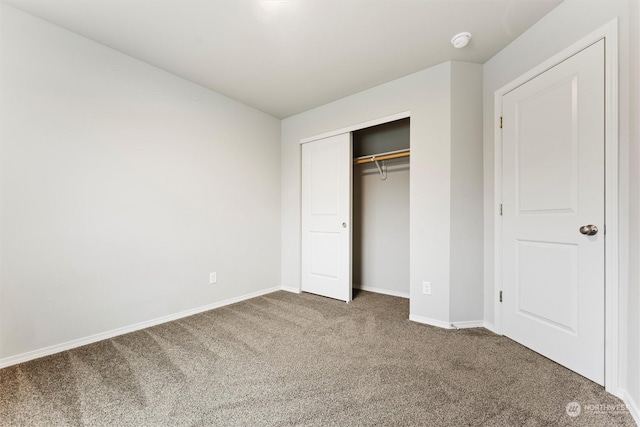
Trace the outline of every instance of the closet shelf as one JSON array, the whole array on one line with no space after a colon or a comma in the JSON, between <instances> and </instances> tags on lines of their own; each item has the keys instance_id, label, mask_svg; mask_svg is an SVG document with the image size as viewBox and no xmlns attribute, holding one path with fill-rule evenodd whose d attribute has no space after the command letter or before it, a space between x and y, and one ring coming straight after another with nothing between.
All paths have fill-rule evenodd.
<instances>
[{"instance_id":1,"label":"closet shelf","mask_svg":"<svg viewBox=\"0 0 640 427\"><path fill-rule=\"evenodd\" d=\"M401 150L371 155L364 156L354 159L353 164L361 164L374 162L410 156L410 149Z\"/></svg>"}]
</instances>

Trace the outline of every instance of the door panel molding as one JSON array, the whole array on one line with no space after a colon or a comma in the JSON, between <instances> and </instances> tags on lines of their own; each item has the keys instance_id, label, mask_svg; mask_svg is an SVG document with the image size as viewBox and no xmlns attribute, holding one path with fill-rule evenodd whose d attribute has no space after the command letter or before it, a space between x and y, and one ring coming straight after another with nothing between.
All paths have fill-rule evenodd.
<instances>
[{"instance_id":1,"label":"door panel molding","mask_svg":"<svg viewBox=\"0 0 640 427\"><path fill-rule=\"evenodd\" d=\"M502 177L502 136L500 121L503 114L502 107L502 99L504 95L600 40L605 39L605 213L606 229L605 252L605 389L612 394L619 395L619 383L618 378L620 345L619 304L620 283L619 278L619 181L618 176L619 170L618 153L619 149L618 128L618 20L613 20L498 90L494 94L494 188L495 200L493 212L494 220L494 320L493 331L503 335L502 304L499 302L503 288L502 274L503 268L503 236L501 211L503 178Z\"/></svg>"}]
</instances>

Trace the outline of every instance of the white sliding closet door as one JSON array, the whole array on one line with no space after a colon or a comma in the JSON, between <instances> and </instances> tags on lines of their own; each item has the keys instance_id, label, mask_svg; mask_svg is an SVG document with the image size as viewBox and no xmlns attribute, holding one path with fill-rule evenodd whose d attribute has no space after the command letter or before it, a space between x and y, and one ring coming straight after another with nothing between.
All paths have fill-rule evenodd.
<instances>
[{"instance_id":1,"label":"white sliding closet door","mask_svg":"<svg viewBox=\"0 0 640 427\"><path fill-rule=\"evenodd\" d=\"M352 171L351 150L351 133L346 133L302 144L302 291L308 292L345 301L352 300L351 269L351 175Z\"/></svg>"}]
</instances>

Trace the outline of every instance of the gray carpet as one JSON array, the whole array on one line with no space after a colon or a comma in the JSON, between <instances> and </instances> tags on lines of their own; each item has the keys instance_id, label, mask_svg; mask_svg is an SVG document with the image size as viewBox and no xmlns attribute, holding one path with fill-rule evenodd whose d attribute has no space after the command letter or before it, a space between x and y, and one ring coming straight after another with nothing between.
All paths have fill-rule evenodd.
<instances>
[{"instance_id":1,"label":"gray carpet","mask_svg":"<svg viewBox=\"0 0 640 427\"><path fill-rule=\"evenodd\" d=\"M177 425L184 426L328 426L332 425L447 426L614 426L635 425L621 401L591 382L512 341L483 329L444 330L408 321L408 300L360 291L350 304L307 294L276 293L0 370L0 424L4 426L55 426L60 425L127 426ZM575 417L567 416L566 405L573 400L581 404L581 413Z\"/></svg>"}]
</instances>

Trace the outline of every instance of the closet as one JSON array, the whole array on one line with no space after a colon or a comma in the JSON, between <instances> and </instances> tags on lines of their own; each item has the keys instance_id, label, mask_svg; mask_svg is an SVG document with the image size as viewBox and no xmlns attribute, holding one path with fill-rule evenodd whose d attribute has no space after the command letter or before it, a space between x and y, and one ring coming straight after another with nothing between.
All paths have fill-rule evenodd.
<instances>
[{"instance_id":1,"label":"closet","mask_svg":"<svg viewBox=\"0 0 640 427\"><path fill-rule=\"evenodd\" d=\"M301 222L301 290L346 301L352 300L353 288L409 298L409 117L404 118L301 142L302 185Z\"/></svg>"},{"instance_id":2,"label":"closet","mask_svg":"<svg viewBox=\"0 0 640 427\"><path fill-rule=\"evenodd\" d=\"M353 157L352 188L352 283L354 288L369 291L409 298L409 230L410 118L395 121L352 132Z\"/></svg>"}]
</instances>

